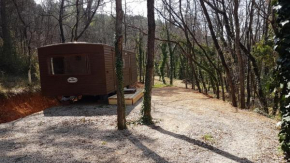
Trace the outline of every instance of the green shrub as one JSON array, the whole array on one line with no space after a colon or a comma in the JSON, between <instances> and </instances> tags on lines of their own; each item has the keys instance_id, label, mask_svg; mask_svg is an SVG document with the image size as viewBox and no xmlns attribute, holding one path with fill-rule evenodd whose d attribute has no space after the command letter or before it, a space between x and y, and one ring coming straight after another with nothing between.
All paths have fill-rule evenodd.
<instances>
[{"instance_id":1,"label":"green shrub","mask_svg":"<svg viewBox=\"0 0 290 163\"><path fill-rule=\"evenodd\" d=\"M290 0L278 0L276 6L277 14L277 18L278 32L275 38L275 45L276 43L275 49L279 54L279 58L277 61L278 66L277 69L277 78L280 82L281 88L281 95L282 95L280 103L280 109L282 117L282 121L281 130L279 134L279 139L281 143L281 147L284 152L286 160L290 161L290 29Z\"/></svg>"}]
</instances>

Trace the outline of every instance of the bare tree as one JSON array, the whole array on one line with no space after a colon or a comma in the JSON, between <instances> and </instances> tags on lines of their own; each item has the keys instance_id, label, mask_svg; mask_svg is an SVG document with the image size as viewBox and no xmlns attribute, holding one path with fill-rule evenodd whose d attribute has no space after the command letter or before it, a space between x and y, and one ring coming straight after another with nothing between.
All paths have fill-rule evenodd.
<instances>
[{"instance_id":1,"label":"bare tree","mask_svg":"<svg viewBox=\"0 0 290 163\"><path fill-rule=\"evenodd\" d=\"M80 39L91 23L97 11L100 6L102 1L101 0L97 0L94 9L91 9L91 5L92 6L94 1L91 0L87 2L87 8L82 16L80 14L80 7L79 0L77 0L76 3L76 22L72 30L72 41L78 41L78 39ZM79 27L81 22L80 21L82 20L83 22L83 27L81 30ZM81 19L82 17L83 18L85 19ZM79 30L79 35L78 33Z\"/></svg>"},{"instance_id":2,"label":"bare tree","mask_svg":"<svg viewBox=\"0 0 290 163\"><path fill-rule=\"evenodd\" d=\"M206 4L216 12L222 15L224 24L226 31L227 37L229 44L224 46L226 47L230 47L231 45L231 40L235 40L236 45L238 40L240 49L243 53L251 62L253 67L253 71L255 75L257 90L258 88L257 94L260 102L265 112L268 113L267 103L266 96L262 88L260 69L258 65L257 60L251 53L251 49L257 42L259 37L261 39L263 33L260 32L260 27L262 23L260 23L260 16L261 16L260 12L261 12L260 8L258 8L256 17L257 17L256 23L256 27L255 32L252 32L252 22L248 22L248 27L250 34L251 37L249 37L250 44L246 46L242 43L241 39L235 39L240 37L236 35L233 31L234 31L233 26L234 28L233 22L231 16L236 14L231 13L231 11L226 12L228 7L226 5L225 0L217 1L217 2L221 3L221 7L216 6L218 5L212 5L215 3L212 3L207 0L203 0ZM237 24L238 22L240 27L241 26L240 21L236 20ZM251 15L249 21L252 21ZM251 2L255 4L255 0ZM253 14L252 10L250 13ZM234 55L233 51L232 54ZM255 34L255 36L252 35Z\"/></svg>"},{"instance_id":3,"label":"bare tree","mask_svg":"<svg viewBox=\"0 0 290 163\"><path fill-rule=\"evenodd\" d=\"M33 32L34 34L35 30L33 30L31 26L33 25L33 18L29 17L27 17L32 19L28 20L30 19L25 20L22 14L16 1L14 0L12 0L13 3L16 9L18 17L22 25L22 30L26 47L27 47L28 63L28 83L31 84L32 82L32 72L31 74L32 68L32 48L31 44L33 36Z\"/></svg>"},{"instance_id":4,"label":"bare tree","mask_svg":"<svg viewBox=\"0 0 290 163\"><path fill-rule=\"evenodd\" d=\"M212 23L208 13L207 8L206 8L203 0L200 0L200 3L202 7L204 13L208 23L208 27L210 31L213 41L218 53L221 60L223 66L225 70L227 75L227 79L231 90L230 95L231 93L231 97L232 105L236 107L237 107L237 102L235 93L236 89L234 83L232 79L232 75L230 71L229 67L226 62L224 56L224 55L216 37L216 35L214 31Z\"/></svg>"}]
</instances>

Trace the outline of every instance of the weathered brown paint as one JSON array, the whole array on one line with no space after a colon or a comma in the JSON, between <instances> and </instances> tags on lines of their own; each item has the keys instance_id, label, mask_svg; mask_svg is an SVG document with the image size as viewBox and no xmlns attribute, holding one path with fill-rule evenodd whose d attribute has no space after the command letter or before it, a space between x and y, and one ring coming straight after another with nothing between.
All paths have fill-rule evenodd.
<instances>
[{"instance_id":1,"label":"weathered brown paint","mask_svg":"<svg viewBox=\"0 0 290 163\"><path fill-rule=\"evenodd\" d=\"M116 91L115 80L116 81L114 63L115 65L115 56L114 47L102 44L82 43L66 43L64 44L56 44L42 47L38 49L38 54L40 71L41 85L41 90L44 95L53 96L58 96L62 95L66 96L73 95L106 95L115 91ZM53 57L60 56L66 56L75 55L77 54L83 54L88 55L90 71L88 75L52 75L49 73L50 69L49 64L49 59ZM124 76L124 85L127 86L133 84L137 81L137 74L136 57L134 53L129 51L124 51L124 56L123 57L125 61ZM67 80L70 77L74 77L78 79L78 83L68 83Z\"/></svg>"}]
</instances>

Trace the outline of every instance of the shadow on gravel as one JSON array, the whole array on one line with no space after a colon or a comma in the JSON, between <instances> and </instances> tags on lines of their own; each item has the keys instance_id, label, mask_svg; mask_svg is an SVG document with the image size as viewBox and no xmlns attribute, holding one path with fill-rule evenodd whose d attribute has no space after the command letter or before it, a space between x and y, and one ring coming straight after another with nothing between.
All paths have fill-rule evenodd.
<instances>
[{"instance_id":1,"label":"shadow on gravel","mask_svg":"<svg viewBox=\"0 0 290 163\"><path fill-rule=\"evenodd\" d=\"M68 105L64 106L60 106L51 108L49 108L43 111L44 116L50 117L55 116L94 116L113 115L117 115L117 107L116 105L100 104L94 104L88 103L90 104L82 103L77 103ZM126 106L126 115L129 115L132 110L142 102L142 100L139 100L138 102L133 105L130 105Z\"/></svg>"},{"instance_id":2,"label":"shadow on gravel","mask_svg":"<svg viewBox=\"0 0 290 163\"><path fill-rule=\"evenodd\" d=\"M179 139L186 141L190 143L198 146L209 150L215 153L223 156L234 161L241 163L254 163L246 158L241 158L237 156L231 154L225 151L219 149L211 145L209 145L201 141L194 139L188 137L180 134L178 134L165 130L159 126L157 126L153 125L151 128L162 133L176 138Z\"/></svg>"},{"instance_id":3,"label":"shadow on gravel","mask_svg":"<svg viewBox=\"0 0 290 163\"><path fill-rule=\"evenodd\" d=\"M124 132L123 130L123 135L133 144L141 150L142 150L143 154L148 157L149 157L155 161L155 162L160 163L169 163L169 162L159 155L152 150L148 148L144 145L142 143L139 139L133 136L131 135L133 135L130 131L126 130Z\"/></svg>"},{"instance_id":4,"label":"shadow on gravel","mask_svg":"<svg viewBox=\"0 0 290 163\"><path fill-rule=\"evenodd\" d=\"M2 158L3 160L4 162L4 160L8 162L20 163L27 162L40 162L38 163L43 162L56 162L59 160L55 160L52 158L46 158L43 156L42 156L40 152L36 152L38 153L35 153L27 155L26 154L20 155L6 156Z\"/></svg>"}]
</instances>

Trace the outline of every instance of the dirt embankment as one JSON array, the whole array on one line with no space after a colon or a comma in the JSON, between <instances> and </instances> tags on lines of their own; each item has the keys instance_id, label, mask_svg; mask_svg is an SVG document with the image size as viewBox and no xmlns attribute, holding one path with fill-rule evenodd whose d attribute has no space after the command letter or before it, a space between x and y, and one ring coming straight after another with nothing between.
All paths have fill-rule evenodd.
<instances>
[{"instance_id":1,"label":"dirt embankment","mask_svg":"<svg viewBox=\"0 0 290 163\"><path fill-rule=\"evenodd\" d=\"M44 96L39 91L35 92L23 91L20 93L5 93L5 96L1 94L0 95L0 124L3 123L9 122L32 114L54 106L58 106L59 104L58 100ZM143 88L145 84L139 83L137 83L131 86L132 87L139 88Z\"/></svg>"},{"instance_id":2,"label":"dirt embankment","mask_svg":"<svg viewBox=\"0 0 290 163\"><path fill-rule=\"evenodd\" d=\"M12 121L43 110L50 107L58 105L58 101L55 99L43 96L40 92L25 92L20 94L12 95L8 95L11 96L7 98L1 97L0 98L0 123L4 123Z\"/></svg>"}]
</instances>

